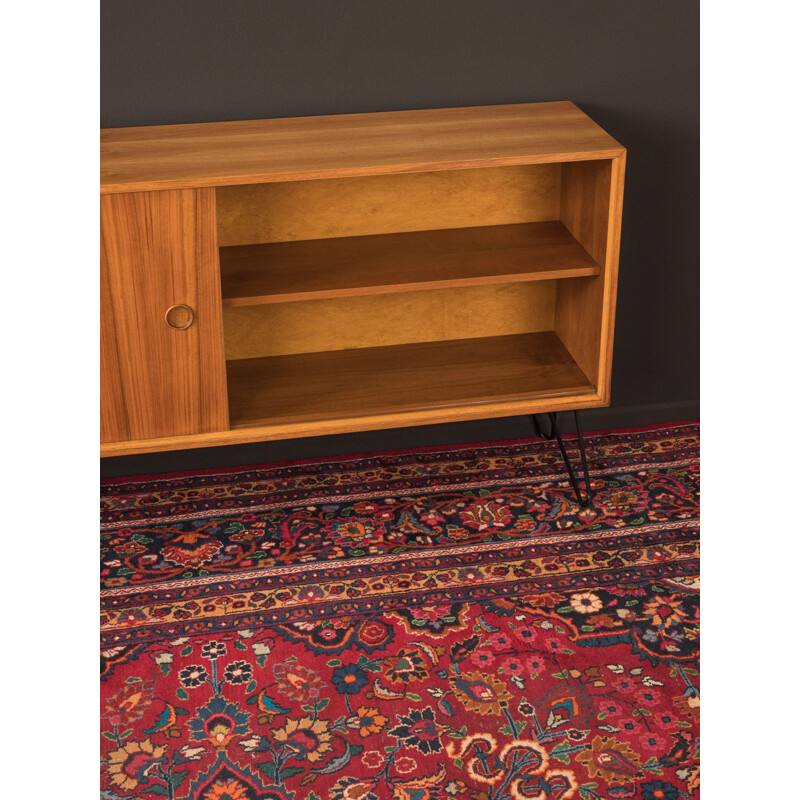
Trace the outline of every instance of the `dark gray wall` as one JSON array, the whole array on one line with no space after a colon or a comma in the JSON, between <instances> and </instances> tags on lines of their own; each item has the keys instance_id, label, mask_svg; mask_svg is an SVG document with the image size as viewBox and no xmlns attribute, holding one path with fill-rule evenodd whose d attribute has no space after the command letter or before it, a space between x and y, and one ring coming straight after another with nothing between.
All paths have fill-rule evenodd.
<instances>
[{"instance_id":1,"label":"dark gray wall","mask_svg":"<svg viewBox=\"0 0 800 800\"><path fill-rule=\"evenodd\" d=\"M109 127L571 99L628 148L628 159L611 410L588 413L588 426L636 424L696 416L699 391L699 6L696 0L602 0L371 0L103 0L101 7L101 125ZM234 448L218 448L179 454L105 460L105 474L202 466L511 435L527 435L527 424L521 419Z\"/></svg>"}]
</instances>

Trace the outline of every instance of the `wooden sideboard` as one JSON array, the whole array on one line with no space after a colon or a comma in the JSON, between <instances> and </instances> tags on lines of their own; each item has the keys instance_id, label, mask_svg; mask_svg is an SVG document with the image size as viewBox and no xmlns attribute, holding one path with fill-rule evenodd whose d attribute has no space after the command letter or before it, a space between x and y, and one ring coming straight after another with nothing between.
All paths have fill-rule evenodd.
<instances>
[{"instance_id":1,"label":"wooden sideboard","mask_svg":"<svg viewBox=\"0 0 800 800\"><path fill-rule=\"evenodd\" d=\"M626 150L570 102L541 103L115 129L101 131L101 454L109 456L604 406L609 403L619 243Z\"/></svg>"}]
</instances>

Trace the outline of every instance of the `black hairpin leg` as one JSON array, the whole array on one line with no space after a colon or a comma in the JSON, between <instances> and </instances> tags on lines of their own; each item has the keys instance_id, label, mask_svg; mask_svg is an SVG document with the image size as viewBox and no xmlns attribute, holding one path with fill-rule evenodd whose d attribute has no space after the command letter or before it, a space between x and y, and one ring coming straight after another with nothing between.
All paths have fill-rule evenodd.
<instances>
[{"instance_id":1,"label":"black hairpin leg","mask_svg":"<svg viewBox=\"0 0 800 800\"><path fill-rule=\"evenodd\" d=\"M555 436L555 431L554 427L551 422L550 430L549 434L544 433L540 426L540 424L537 415L530 415L537 435L538 436L547 440L552 440Z\"/></svg>"},{"instance_id":2,"label":"black hairpin leg","mask_svg":"<svg viewBox=\"0 0 800 800\"><path fill-rule=\"evenodd\" d=\"M536 415L530 415L537 435L549 440L556 439L577 501L581 506L588 506L592 498L592 494L584 440L578 411L574 410L574 415L585 488L585 497L581 492L573 467L558 426L557 413L548 413L550 420L550 431L548 436L542 431Z\"/></svg>"}]
</instances>

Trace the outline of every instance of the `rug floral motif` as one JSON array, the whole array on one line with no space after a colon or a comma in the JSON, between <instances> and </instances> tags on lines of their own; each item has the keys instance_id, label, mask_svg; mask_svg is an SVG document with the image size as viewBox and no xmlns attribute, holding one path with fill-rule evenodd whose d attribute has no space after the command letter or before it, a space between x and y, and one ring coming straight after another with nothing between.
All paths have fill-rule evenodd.
<instances>
[{"instance_id":1,"label":"rug floral motif","mask_svg":"<svg viewBox=\"0 0 800 800\"><path fill-rule=\"evenodd\" d=\"M189 800L548 800L632 798L674 800L699 797L699 555L698 426L683 424L587 436L595 501L589 509L577 506L554 443L534 440L108 481L102 487L101 798Z\"/></svg>"}]
</instances>

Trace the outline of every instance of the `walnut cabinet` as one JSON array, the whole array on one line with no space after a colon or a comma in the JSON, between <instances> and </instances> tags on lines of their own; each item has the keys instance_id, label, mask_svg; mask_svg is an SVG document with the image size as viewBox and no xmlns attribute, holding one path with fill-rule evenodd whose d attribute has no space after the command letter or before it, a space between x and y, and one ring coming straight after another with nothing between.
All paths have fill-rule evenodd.
<instances>
[{"instance_id":1,"label":"walnut cabinet","mask_svg":"<svg viewBox=\"0 0 800 800\"><path fill-rule=\"evenodd\" d=\"M543 103L102 130L101 135L101 454L117 455L602 406L609 404L625 149L570 102Z\"/></svg>"}]
</instances>

